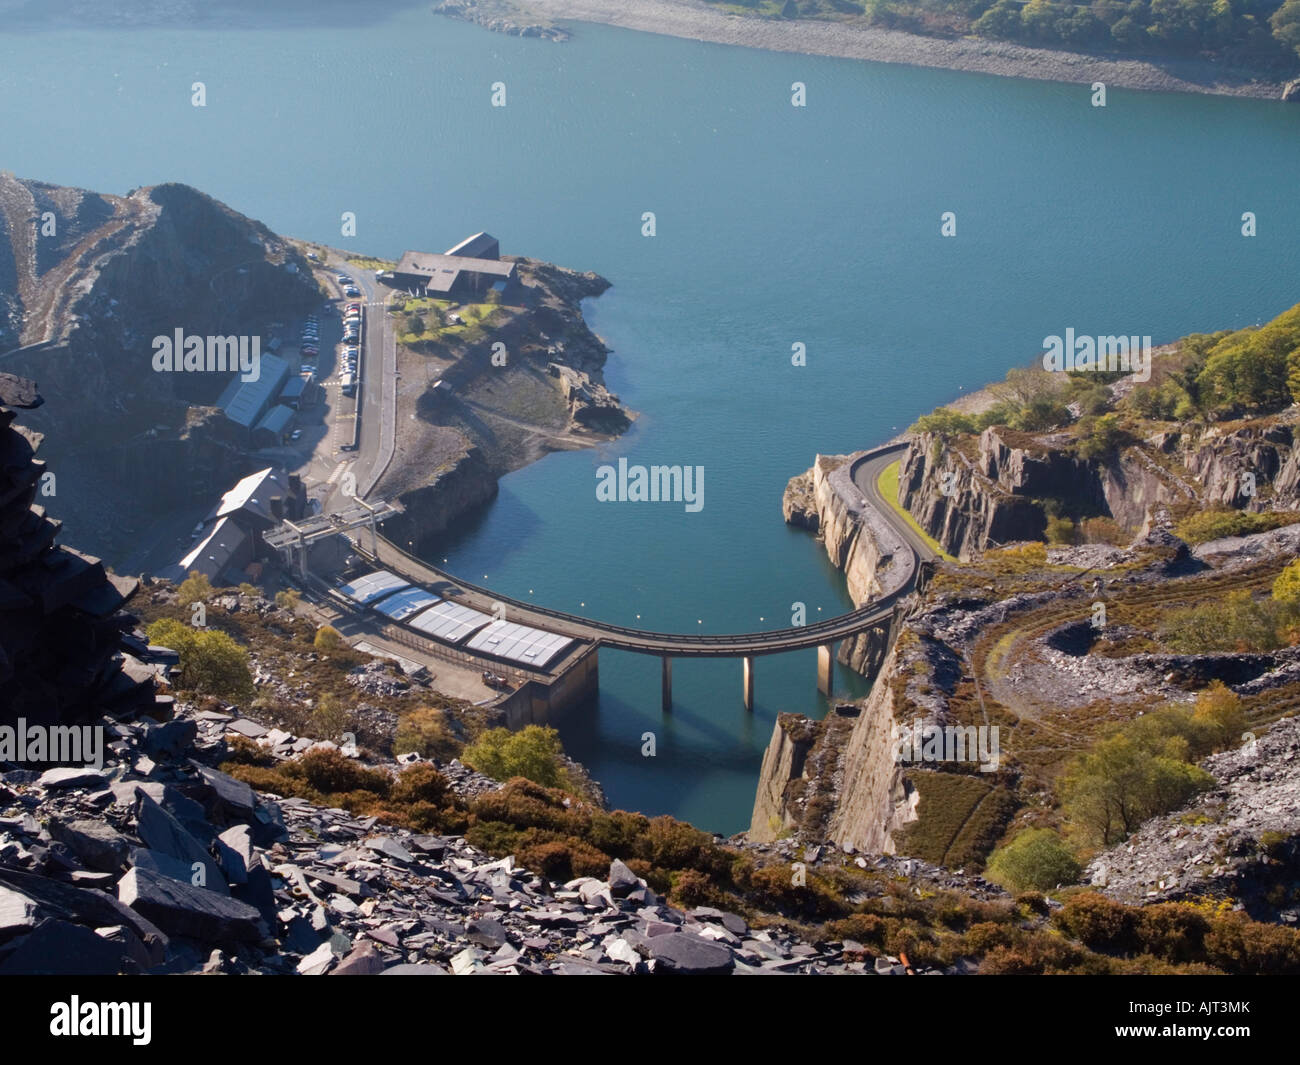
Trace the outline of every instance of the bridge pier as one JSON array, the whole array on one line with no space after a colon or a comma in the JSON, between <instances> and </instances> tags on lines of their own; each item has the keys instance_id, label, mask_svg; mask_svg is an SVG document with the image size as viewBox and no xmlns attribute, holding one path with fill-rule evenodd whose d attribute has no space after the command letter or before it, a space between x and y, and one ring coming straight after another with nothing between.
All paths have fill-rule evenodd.
<instances>
[{"instance_id":1,"label":"bridge pier","mask_svg":"<svg viewBox=\"0 0 1300 1065\"><path fill-rule=\"evenodd\" d=\"M743 661L743 698L744 710L752 712L754 707L754 683L753 656L744 656Z\"/></svg>"},{"instance_id":2,"label":"bridge pier","mask_svg":"<svg viewBox=\"0 0 1300 1065\"><path fill-rule=\"evenodd\" d=\"M662 712L670 712L672 708L672 658L665 656L661 659L662 663Z\"/></svg>"},{"instance_id":3,"label":"bridge pier","mask_svg":"<svg viewBox=\"0 0 1300 1065\"><path fill-rule=\"evenodd\" d=\"M829 644L818 645L817 652L818 657L817 674L817 680L818 690L824 695L828 697L832 694L834 660L832 655L833 645Z\"/></svg>"}]
</instances>

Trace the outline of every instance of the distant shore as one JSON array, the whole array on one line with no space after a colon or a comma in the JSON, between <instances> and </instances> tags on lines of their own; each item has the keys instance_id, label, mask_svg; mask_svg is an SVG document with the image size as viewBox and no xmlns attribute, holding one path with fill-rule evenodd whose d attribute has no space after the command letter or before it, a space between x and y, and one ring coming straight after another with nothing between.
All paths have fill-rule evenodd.
<instances>
[{"instance_id":1,"label":"distant shore","mask_svg":"<svg viewBox=\"0 0 1300 1065\"><path fill-rule=\"evenodd\" d=\"M1266 79L1204 59L1170 59L1157 62L1056 51L979 38L946 39L834 21L769 19L729 14L699 0L450 0L434 10L509 32L561 22L592 22L683 38L776 51L849 58L1089 85L1096 81L1118 88L1281 99L1285 81Z\"/></svg>"}]
</instances>

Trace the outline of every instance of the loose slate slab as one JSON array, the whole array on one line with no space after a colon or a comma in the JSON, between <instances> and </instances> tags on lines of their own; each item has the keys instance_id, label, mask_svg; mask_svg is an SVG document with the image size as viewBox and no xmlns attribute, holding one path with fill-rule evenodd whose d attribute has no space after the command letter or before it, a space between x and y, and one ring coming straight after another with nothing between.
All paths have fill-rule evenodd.
<instances>
[{"instance_id":1,"label":"loose slate slab","mask_svg":"<svg viewBox=\"0 0 1300 1065\"><path fill-rule=\"evenodd\" d=\"M174 880L153 871L137 867L130 869L118 884L118 897L123 904L152 921L169 934L199 939L208 942L257 942L267 937L267 929L257 909L240 901Z\"/></svg>"},{"instance_id":2,"label":"loose slate slab","mask_svg":"<svg viewBox=\"0 0 1300 1065\"><path fill-rule=\"evenodd\" d=\"M126 945L109 941L88 928L58 919L43 920L18 946L0 966L0 975L114 975L125 972L138 972L138 967Z\"/></svg>"},{"instance_id":3,"label":"loose slate slab","mask_svg":"<svg viewBox=\"0 0 1300 1065\"><path fill-rule=\"evenodd\" d=\"M496 949L508 944L506 928L498 921L486 917L471 920L467 923L465 935L469 942L478 946L490 949Z\"/></svg>"},{"instance_id":4,"label":"loose slate slab","mask_svg":"<svg viewBox=\"0 0 1300 1065\"><path fill-rule=\"evenodd\" d=\"M610 894L615 898L625 898L643 886L640 880L625 863L618 859L615 859L611 862L608 881Z\"/></svg>"},{"instance_id":5,"label":"loose slate slab","mask_svg":"<svg viewBox=\"0 0 1300 1065\"><path fill-rule=\"evenodd\" d=\"M218 804L230 816L236 818L244 818L252 815L256 804L256 797L251 787L246 783L219 771L205 766L199 766L199 772L214 793Z\"/></svg>"},{"instance_id":6,"label":"loose slate slab","mask_svg":"<svg viewBox=\"0 0 1300 1065\"><path fill-rule=\"evenodd\" d=\"M147 847L184 862L193 870L194 865L203 865L203 887L225 895L229 895L229 887L216 862L200 842L183 827L180 822L147 795L142 795L136 831ZM194 882L192 875L181 878L188 883Z\"/></svg>"},{"instance_id":7,"label":"loose slate slab","mask_svg":"<svg viewBox=\"0 0 1300 1065\"><path fill-rule=\"evenodd\" d=\"M656 962L656 972L663 972L687 975L712 975L729 973L734 964L733 952L724 944L713 942L680 931L647 939L644 948Z\"/></svg>"},{"instance_id":8,"label":"loose slate slab","mask_svg":"<svg viewBox=\"0 0 1300 1065\"><path fill-rule=\"evenodd\" d=\"M197 737L197 725L191 720L179 719L148 729L141 740L141 746L145 753L154 759L162 759L175 760L181 757Z\"/></svg>"},{"instance_id":9,"label":"loose slate slab","mask_svg":"<svg viewBox=\"0 0 1300 1065\"><path fill-rule=\"evenodd\" d=\"M60 789L89 788L97 789L106 787L108 782L103 774L91 767L57 767L44 771L37 782L41 787L52 790Z\"/></svg>"},{"instance_id":10,"label":"loose slate slab","mask_svg":"<svg viewBox=\"0 0 1300 1065\"><path fill-rule=\"evenodd\" d=\"M447 975L446 969L434 964L398 964L385 969L380 975Z\"/></svg>"},{"instance_id":11,"label":"loose slate slab","mask_svg":"<svg viewBox=\"0 0 1300 1065\"><path fill-rule=\"evenodd\" d=\"M374 975L384 972L384 958L370 942L362 942L350 952L330 975Z\"/></svg>"},{"instance_id":12,"label":"loose slate slab","mask_svg":"<svg viewBox=\"0 0 1300 1065\"><path fill-rule=\"evenodd\" d=\"M41 919L40 908L34 900L23 894L0 885L0 942L4 942L16 935L31 931Z\"/></svg>"},{"instance_id":13,"label":"loose slate slab","mask_svg":"<svg viewBox=\"0 0 1300 1065\"><path fill-rule=\"evenodd\" d=\"M81 862L91 869L109 873L117 873L125 864L132 847L130 840L104 821L78 820L66 823L52 819L48 825L51 836L71 849Z\"/></svg>"},{"instance_id":14,"label":"loose slate slab","mask_svg":"<svg viewBox=\"0 0 1300 1065\"><path fill-rule=\"evenodd\" d=\"M376 837L364 840L364 845L371 850L404 864L410 864L415 861L414 856L394 840L388 837Z\"/></svg>"},{"instance_id":15,"label":"loose slate slab","mask_svg":"<svg viewBox=\"0 0 1300 1065\"><path fill-rule=\"evenodd\" d=\"M152 962L156 965L163 961L168 940L161 928L111 895L102 891L79 888L32 874L0 867L0 883L36 901L43 912L75 923L97 926L127 925L149 949Z\"/></svg>"}]
</instances>

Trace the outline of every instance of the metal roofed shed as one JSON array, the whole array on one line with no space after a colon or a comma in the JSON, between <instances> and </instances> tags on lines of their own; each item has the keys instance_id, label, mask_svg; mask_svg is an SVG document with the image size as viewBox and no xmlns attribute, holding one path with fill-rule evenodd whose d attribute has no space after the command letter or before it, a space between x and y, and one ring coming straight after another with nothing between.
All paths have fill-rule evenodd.
<instances>
[{"instance_id":1,"label":"metal roofed shed","mask_svg":"<svg viewBox=\"0 0 1300 1065\"><path fill-rule=\"evenodd\" d=\"M280 403L293 407L300 404L308 387L309 381L308 377L296 375L289 378L281 392L279 398Z\"/></svg>"},{"instance_id":2,"label":"metal roofed shed","mask_svg":"<svg viewBox=\"0 0 1300 1065\"><path fill-rule=\"evenodd\" d=\"M395 620L400 621L439 601L439 597L419 587L411 586L387 597L375 607L378 611Z\"/></svg>"},{"instance_id":3,"label":"metal roofed shed","mask_svg":"<svg viewBox=\"0 0 1300 1065\"><path fill-rule=\"evenodd\" d=\"M527 666L543 666L563 650L576 642L570 637L502 620L496 620L476 634L465 645L467 649L488 653Z\"/></svg>"},{"instance_id":4,"label":"metal roofed shed","mask_svg":"<svg viewBox=\"0 0 1300 1065\"><path fill-rule=\"evenodd\" d=\"M412 628L446 642L458 643L471 633L492 622L491 616L465 606L444 600L425 610L413 619L406 622Z\"/></svg>"},{"instance_id":5,"label":"metal roofed shed","mask_svg":"<svg viewBox=\"0 0 1300 1065\"><path fill-rule=\"evenodd\" d=\"M219 399L217 404L229 419L250 430L258 421L289 375L290 367L288 361L276 355L263 353L260 357L260 372L258 380L245 382L235 377Z\"/></svg>"},{"instance_id":6,"label":"metal roofed shed","mask_svg":"<svg viewBox=\"0 0 1300 1065\"><path fill-rule=\"evenodd\" d=\"M294 411L289 407L279 403L269 408L254 428L254 442L260 444L265 443L273 446L282 443L293 421Z\"/></svg>"},{"instance_id":7,"label":"metal roofed shed","mask_svg":"<svg viewBox=\"0 0 1300 1065\"><path fill-rule=\"evenodd\" d=\"M359 578L348 584L342 585L340 590L354 601L366 606L395 591L412 587L408 581L385 570L378 570Z\"/></svg>"}]
</instances>

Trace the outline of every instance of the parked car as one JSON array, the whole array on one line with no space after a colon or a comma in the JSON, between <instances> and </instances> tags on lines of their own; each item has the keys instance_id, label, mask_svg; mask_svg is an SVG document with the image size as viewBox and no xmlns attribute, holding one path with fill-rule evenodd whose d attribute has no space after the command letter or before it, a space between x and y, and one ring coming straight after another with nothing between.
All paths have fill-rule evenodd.
<instances>
[{"instance_id":1,"label":"parked car","mask_svg":"<svg viewBox=\"0 0 1300 1065\"><path fill-rule=\"evenodd\" d=\"M303 429L294 429L290 435L291 440L295 441L301 438L303 434Z\"/></svg>"},{"instance_id":2,"label":"parked car","mask_svg":"<svg viewBox=\"0 0 1300 1065\"><path fill-rule=\"evenodd\" d=\"M360 297L360 290L353 285L352 285L345 289L345 294L349 297Z\"/></svg>"},{"instance_id":3,"label":"parked car","mask_svg":"<svg viewBox=\"0 0 1300 1065\"><path fill-rule=\"evenodd\" d=\"M495 689L504 689L509 687L509 682L504 676L485 669L482 673L482 680L488 686Z\"/></svg>"}]
</instances>

